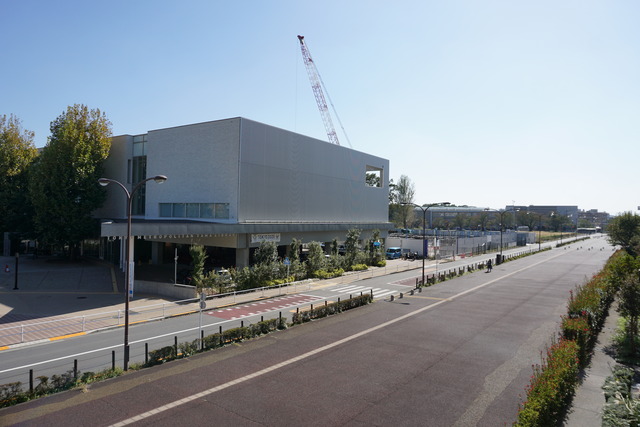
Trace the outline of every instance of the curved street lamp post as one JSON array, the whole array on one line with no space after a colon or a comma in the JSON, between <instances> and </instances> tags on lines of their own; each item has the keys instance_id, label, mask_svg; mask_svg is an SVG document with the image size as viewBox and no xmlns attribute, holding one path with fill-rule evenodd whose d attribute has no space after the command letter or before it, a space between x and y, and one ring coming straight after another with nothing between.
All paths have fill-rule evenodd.
<instances>
[{"instance_id":1,"label":"curved street lamp post","mask_svg":"<svg viewBox=\"0 0 640 427\"><path fill-rule=\"evenodd\" d=\"M152 180L160 184L166 181L167 177L163 175L158 175L139 182L130 193L125 186L118 181L106 178L100 178L98 181L101 186L106 186L112 183L117 184L125 192L127 199L127 229L126 244L125 289L125 314L124 337L124 371L128 370L129 354L129 308L130 294L132 289L131 285L133 280L130 276L132 272L131 265L133 261L133 249L131 240L132 216L132 201L135 194L145 183Z\"/></svg>"},{"instance_id":2,"label":"curved street lamp post","mask_svg":"<svg viewBox=\"0 0 640 427\"><path fill-rule=\"evenodd\" d=\"M409 203L403 202L399 204L404 206L408 205L412 205L421 209L423 213L423 228L422 232L423 242L422 270L422 278L421 285L424 286L425 280L425 260L428 254L428 241L426 235L426 213L428 209L434 206L445 206L450 204L449 202L445 202L430 204L426 206L422 206L414 203Z\"/></svg>"}]
</instances>

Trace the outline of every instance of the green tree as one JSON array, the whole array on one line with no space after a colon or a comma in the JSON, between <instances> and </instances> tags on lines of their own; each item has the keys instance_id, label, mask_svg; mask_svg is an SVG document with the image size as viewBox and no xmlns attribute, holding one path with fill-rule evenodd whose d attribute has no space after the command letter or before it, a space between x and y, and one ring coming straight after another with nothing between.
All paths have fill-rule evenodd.
<instances>
[{"instance_id":1,"label":"green tree","mask_svg":"<svg viewBox=\"0 0 640 427\"><path fill-rule=\"evenodd\" d=\"M19 117L2 115L0 119L0 231L11 231L26 232L32 230L31 219L33 210L27 195L27 174L28 168L37 155L37 150L33 144L34 133L23 129Z\"/></svg>"},{"instance_id":2,"label":"green tree","mask_svg":"<svg viewBox=\"0 0 640 427\"><path fill-rule=\"evenodd\" d=\"M415 187L413 183L408 176L402 174L397 184L390 185L390 198L391 204L390 208L391 220L397 224L402 224L402 228L407 228L407 224L411 222L414 216L414 206L411 205L414 203Z\"/></svg>"},{"instance_id":3,"label":"green tree","mask_svg":"<svg viewBox=\"0 0 640 427\"><path fill-rule=\"evenodd\" d=\"M640 317L640 281L637 274L629 274L622 282L618 294L618 311L627 321L625 332L627 341L630 347L630 351L631 355L635 356L637 350L636 345L638 337L638 320Z\"/></svg>"},{"instance_id":4,"label":"green tree","mask_svg":"<svg viewBox=\"0 0 640 427\"><path fill-rule=\"evenodd\" d=\"M205 276L204 269L205 263L207 256L204 246L200 245L192 245L189 250L192 260L192 284L199 290L201 290L205 282Z\"/></svg>"},{"instance_id":5,"label":"green tree","mask_svg":"<svg viewBox=\"0 0 640 427\"><path fill-rule=\"evenodd\" d=\"M308 244L308 249L307 268L310 276L312 276L314 272L324 269L326 264L324 252L320 243L315 241L313 241Z\"/></svg>"},{"instance_id":6,"label":"green tree","mask_svg":"<svg viewBox=\"0 0 640 427\"><path fill-rule=\"evenodd\" d=\"M356 228L354 229L348 229L345 244L345 250L346 266L350 269L354 264L357 257L358 252L359 248L358 244L359 242L361 231Z\"/></svg>"},{"instance_id":7,"label":"green tree","mask_svg":"<svg viewBox=\"0 0 640 427\"><path fill-rule=\"evenodd\" d=\"M639 253L640 245L640 216L634 213L626 212L625 213L614 218L607 224L607 230L609 242L613 245L618 245L620 246L633 256L635 256Z\"/></svg>"},{"instance_id":8,"label":"green tree","mask_svg":"<svg viewBox=\"0 0 640 427\"><path fill-rule=\"evenodd\" d=\"M295 262L300 260L300 253L302 244L301 240L296 238L292 238L292 241L290 245L289 257L292 264Z\"/></svg>"},{"instance_id":9,"label":"green tree","mask_svg":"<svg viewBox=\"0 0 640 427\"><path fill-rule=\"evenodd\" d=\"M259 265L271 265L277 262L278 256L277 246L276 246L275 242L261 242L259 246L256 250L254 255L255 263Z\"/></svg>"},{"instance_id":10,"label":"green tree","mask_svg":"<svg viewBox=\"0 0 640 427\"><path fill-rule=\"evenodd\" d=\"M74 257L75 249L82 240L98 234L98 224L91 214L105 202L106 192L97 182L103 171L102 165L110 151L111 124L104 113L97 109L90 110L86 105L69 106L50 126L51 134L46 145L34 166L29 181L29 192L35 211L34 220L37 234L46 242L70 247L70 257Z\"/></svg>"}]
</instances>

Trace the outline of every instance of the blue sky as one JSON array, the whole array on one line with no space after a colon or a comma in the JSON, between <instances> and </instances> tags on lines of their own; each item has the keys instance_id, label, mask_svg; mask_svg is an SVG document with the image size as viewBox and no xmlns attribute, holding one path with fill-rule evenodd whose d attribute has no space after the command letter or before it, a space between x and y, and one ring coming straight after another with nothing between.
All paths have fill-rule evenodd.
<instances>
[{"instance_id":1,"label":"blue sky","mask_svg":"<svg viewBox=\"0 0 640 427\"><path fill-rule=\"evenodd\" d=\"M4 60L0 72L0 114L16 114L26 128L36 132L36 146L45 146L51 122L71 104L82 103L105 112L113 124L113 134L137 134L161 128L239 116L325 140L326 134L312 94L296 35L303 34L354 149L389 159L392 180L406 174L416 185L416 203L448 202L498 208L511 204L561 204L616 213L636 209L640 202L638 183L640 95L640 3L633 1L315 1L70 1L0 0L0 31ZM334 119L342 145L349 145Z\"/></svg>"}]
</instances>

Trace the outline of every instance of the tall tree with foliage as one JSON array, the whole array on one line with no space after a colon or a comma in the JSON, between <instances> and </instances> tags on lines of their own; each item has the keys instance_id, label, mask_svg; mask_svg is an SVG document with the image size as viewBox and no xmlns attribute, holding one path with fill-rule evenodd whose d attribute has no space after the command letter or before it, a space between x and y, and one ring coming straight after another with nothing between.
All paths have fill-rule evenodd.
<instances>
[{"instance_id":1,"label":"tall tree with foliage","mask_svg":"<svg viewBox=\"0 0 640 427\"><path fill-rule=\"evenodd\" d=\"M640 252L640 216L631 212L625 212L625 213L614 218L607 224L607 230L609 241L612 245L618 245L625 249L630 255L635 256Z\"/></svg>"},{"instance_id":2,"label":"tall tree with foliage","mask_svg":"<svg viewBox=\"0 0 640 427\"><path fill-rule=\"evenodd\" d=\"M401 176L397 183L392 186L390 183L390 206L391 220L398 224L402 224L403 228L407 228L407 224L410 223L413 217L414 209L412 205L414 202L415 188L414 184L407 175L401 175Z\"/></svg>"},{"instance_id":3,"label":"tall tree with foliage","mask_svg":"<svg viewBox=\"0 0 640 427\"><path fill-rule=\"evenodd\" d=\"M50 124L51 136L33 168L33 172L30 176L29 191L35 210L35 227L40 238L48 243L68 246L70 250L70 258L74 256L76 248L83 239L96 235L98 231L98 223L92 216L92 212L103 205L106 198L106 191L97 182L103 171L103 161L108 157L111 141L111 123L99 109L90 109L84 105L77 104L70 107Z\"/></svg>"},{"instance_id":4,"label":"tall tree with foliage","mask_svg":"<svg viewBox=\"0 0 640 427\"><path fill-rule=\"evenodd\" d=\"M198 290L201 290L204 284L205 280L205 274L204 269L207 256L204 246L200 245L193 245L188 249L192 259L192 271L191 275L192 283Z\"/></svg>"},{"instance_id":5,"label":"tall tree with foliage","mask_svg":"<svg viewBox=\"0 0 640 427\"><path fill-rule=\"evenodd\" d=\"M0 120L0 231L12 231L25 232L31 229L31 219L33 210L30 205L30 201L27 195L27 169L37 155L37 150L33 142L34 133L22 128L20 119L12 115L1 115Z\"/></svg>"},{"instance_id":6,"label":"tall tree with foliage","mask_svg":"<svg viewBox=\"0 0 640 427\"><path fill-rule=\"evenodd\" d=\"M276 262L278 258L277 246L276 246L275 242L268 242L264 241L266 242L261 242L259 246L256 250L254 254L255 263L259 265L270 265Z\"/></svg>"},{"instance_id":7,"label":"tall tree with foliage","mask_svg":"<svg viewBox=\"0 0 640 427\"><path fill-rule=\"evenodd\" d=\"M354 265L357 255L359 247L359 242L361 231L356 228L354 229L348 229L345 242L345 250L346 266L350 269Z\"/></svg>"}]
</instances>

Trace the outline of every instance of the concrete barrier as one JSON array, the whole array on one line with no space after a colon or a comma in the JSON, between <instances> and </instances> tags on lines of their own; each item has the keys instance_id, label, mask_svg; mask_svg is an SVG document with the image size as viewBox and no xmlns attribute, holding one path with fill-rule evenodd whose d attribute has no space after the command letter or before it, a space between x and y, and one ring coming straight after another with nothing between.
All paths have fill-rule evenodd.
<instances>
[{"instance_id":1,"label":"concrete barrier","mask_svg":"<svg viewBox=\"0 0 640 427\"><path fill-rule=\"evenodd\" d=\"M196 287L194 286L178 284L155 282L136 280L134 286L134 294L145 294L171 298L181 300L196 298L197 296Z\"/></svg>"}]
</instances>

